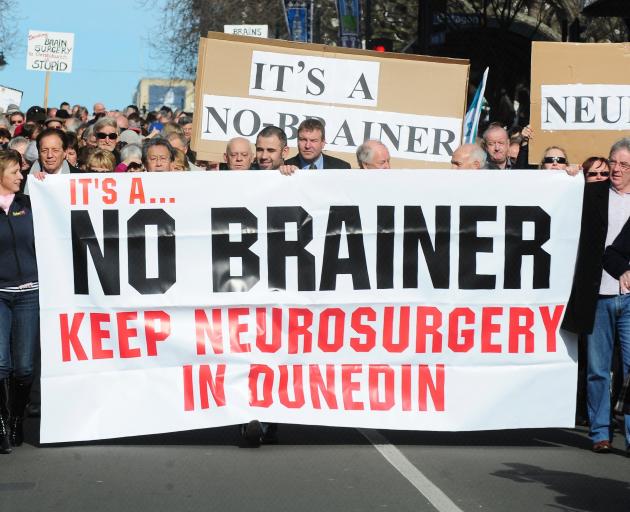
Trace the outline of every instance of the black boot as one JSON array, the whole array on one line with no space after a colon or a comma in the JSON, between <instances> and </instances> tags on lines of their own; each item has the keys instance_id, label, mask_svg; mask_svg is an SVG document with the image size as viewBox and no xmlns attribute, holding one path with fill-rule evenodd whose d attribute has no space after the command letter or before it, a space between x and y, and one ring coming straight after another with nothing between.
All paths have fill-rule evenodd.
<instances>
[{"instance_id":1,"label":"black boot","mask_svg":"<svg viewBox=\"0 0 630 512\"><path fill-rule=\"evenodd\" d=\"M12 390L11 420L10 423L10 441L12 446L21 446L23 442L23 424L22 426L26 406L29 400L31 385L31 383L26 384L20 381L14 380Z\"/></svg>"},{"instance_id":2,"label":"black boot","mask_svg":"<svg viewBox=\"0 0 630 512\"><path fill-rule=\"evenodd\" d=\"M5 378L0 380L0 454L7 454L12 452L10 441L9 422L9 378Z\"/></svg>"}]
</instances>

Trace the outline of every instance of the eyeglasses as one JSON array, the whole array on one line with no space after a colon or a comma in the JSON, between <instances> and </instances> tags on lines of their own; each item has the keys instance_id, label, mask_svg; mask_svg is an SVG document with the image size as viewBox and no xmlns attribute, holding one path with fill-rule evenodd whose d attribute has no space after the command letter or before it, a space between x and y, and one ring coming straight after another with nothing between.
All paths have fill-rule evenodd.
<instances>
[{"instance_id":1,"label":"eyeglasses","mask_svg":"<svg viewBox=\"0 0 630 512\"><path fill-rule=\"evenodd\" d=\"M609 160L608 163L611 170L613 170L618 164L622 171L629 171L630 169L630 163L624 162L620 162L613 160Z\"/></svg>"},{"instance_id":2,"label":"eyeglasses","mask_svg":"<svg viewBox=\"0 0 630 512\"><path fill-rule=\"evenodd\" d=\"M550 156L548 157L544 157L543 159L543 163L546 164L551 164L555 163L562 164L566 164L567 162L567 158L565 157L554 156Z\"/></svg>"},{"instance_id":3,"label":"eyeglasses","mask_svg":"<svg viewBox=\"0 0 630 512\"><path fill-rule=\"evenodd\" d=\"M587 177L592 177L600 175L601 176L605 177L609 177L610 173L609 171L587 171Z\"/></svg>"},{"instance_id":4,"label":"eyeglasses","mask_svg":"<svg viewBox=\"0 0 630 512\"><path fill-rule=\"evenodd\" d=\"M97 133L96 134L96 138L102 140L108 138L111 140L116 140L118 137L119 136L115 133L111 133L107 134L105 133L99 132Z\"/></svg>"}]
</instances>

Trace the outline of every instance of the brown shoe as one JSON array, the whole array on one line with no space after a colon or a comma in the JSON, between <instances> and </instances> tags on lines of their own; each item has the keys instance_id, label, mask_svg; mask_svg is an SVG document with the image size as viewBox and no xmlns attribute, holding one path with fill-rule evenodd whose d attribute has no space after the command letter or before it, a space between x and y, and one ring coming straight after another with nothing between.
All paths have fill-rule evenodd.
<instances>
[{"instance_id":1,"label":"brown shoe","mask_svg":"<svg viewBox=\"0 0 630 512\"><path fill-rule=\"evenodd\" d=\"M611 449L611 445L609 440L605 440L594 443L592 447L592 451L596 453L610 453Z\"/></svg>"}]
</instances>

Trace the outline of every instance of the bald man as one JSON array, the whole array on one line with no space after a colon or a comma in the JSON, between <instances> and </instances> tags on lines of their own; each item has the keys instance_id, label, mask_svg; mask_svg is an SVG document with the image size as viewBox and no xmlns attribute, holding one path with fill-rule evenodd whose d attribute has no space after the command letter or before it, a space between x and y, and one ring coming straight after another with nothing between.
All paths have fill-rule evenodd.
<instances>
[{"instance_id":1,"label":"bald man","mask_svg":"<svg viewBox=\"0 0 630 512\"><path fill-rule=\"evenodd\" d=\"M384 144L377 140L367 140L357 148L356 155L359 167L362 169L391 169L390 164L390 154L388 149Z\"/></svg>"},{"instance_id":2,"label":"bald man","mask_svg":"<svg viewBox=\"0 0 630 512\"><path fill-rule=\"evenodd\" d=\"M237 137L231 139L227 144L224 156L226 164L221 166L221 170L247 170L252 169L252 163L254 159L254 154L250 142L246 139L242 137Z\"/></svg>"},{"instance_id":3,"label":"bald man","mask_svg":"<svg viewBox=\"0 0 630 512\"><path fill-rule=\"evenodd\" d=\"M479 146L475 144L463 144L453 152L451 160L451 169L470 169L474 170L479 169L484 169L486 165L486 152Z\"/></svg>"}]
</instances>

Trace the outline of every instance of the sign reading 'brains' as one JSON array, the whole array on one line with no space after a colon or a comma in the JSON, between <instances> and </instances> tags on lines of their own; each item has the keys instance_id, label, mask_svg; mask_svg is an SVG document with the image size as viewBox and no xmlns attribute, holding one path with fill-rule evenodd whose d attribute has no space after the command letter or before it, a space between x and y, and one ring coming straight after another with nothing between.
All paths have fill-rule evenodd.
<instances>
[{"instance_id":1,"label":"sign reading 'brains'","mask_svg":"<svg viewBox=\"0 0 630 512\"><path fill-rule=\"evenodd\" d=\"M266 126L273 125L280 127L287 133L290 148L296 146L298 124L308 118L320 118L326 126L326 151L353 163L356 147L367 139L379 139L387 145L397 167L439 167L449 163L451 154L460 143L468 74L468 61L368 52L305 44L296 45L277 41L259 41L220 34L211 34L201 40L196 88L197 111L193 146L202 158L220 160L227 140L239 136L254 141L257 133Z\"/></svg>"}]
</instances>

